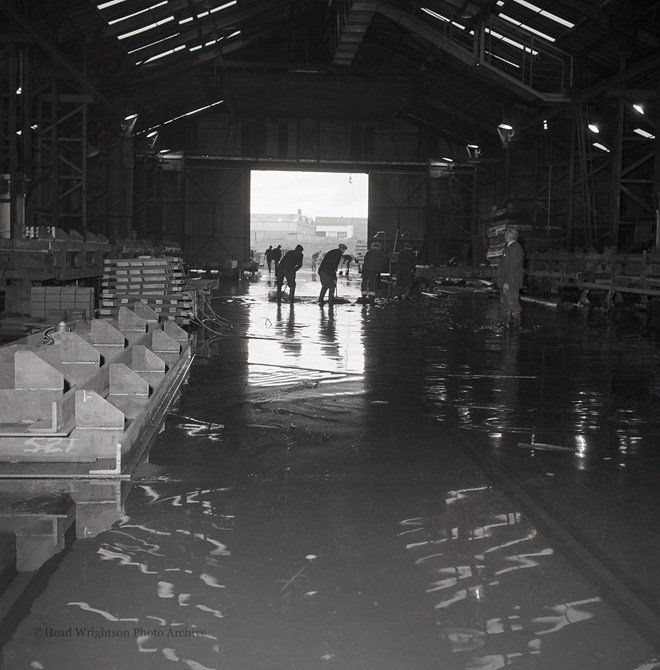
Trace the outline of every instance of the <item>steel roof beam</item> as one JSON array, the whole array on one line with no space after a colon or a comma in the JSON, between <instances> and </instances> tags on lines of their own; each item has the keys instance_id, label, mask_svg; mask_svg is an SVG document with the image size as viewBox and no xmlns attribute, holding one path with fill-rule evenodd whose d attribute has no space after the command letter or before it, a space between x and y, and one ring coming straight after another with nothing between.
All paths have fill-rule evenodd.
<instances>
[{"instance_id":1,"label":"steel roof beam","mask_svg":"<svg viewBox=\"0 0 660 670\"><path fill-rule=\"evenodd\" d=\"M333 60L333 64L339 64L350 65L354 59L375 14L378 2L373 1L354 0L344 14L340 29L340 33Z\"/></svg>"},{"instance_id":2,"label":"steel roof beam","mask_svg":"<svg viewBox=\"0 0 660 670\"><path fill-rule=\"evenodd\" d=\"M652 71L657 70L658 64L658 56L654 55L636 62L628 68L597 84L575 92L572 99L572 105L580 105L591 101L602 95L607 95L609 91L623 85L627 81ZM558 116L563 113L566 108L562 106L552 109L543 111L528 122L523 129L525 129L537 124L542 120L550 120Z\"/></svg>"},{"instance_id":3,"label":"steel roof beam","mask_svg":"<svg viewBox=\"0 0 660 670\"><path fill-rule=\"evenodd\" d=\"M18 24L32 39L37 46L41 49L54 61L64 68L73 78L77 82L87 91L93 95L102 104L119 117L123 118L124 112L115 106L115 103L105 96L88 78L82 71L68 60L59 50L54 47L47 41L35 30L32 27L25 16L10 4L8 0L0 0L0 10Z\"/></svg>"},{"instance_id":4,"label":"steel roof beam","mask_svg":"<svg viewBox=\"0 0 660 670\"><path fill-rule=\"evenodd\" d=\"M418 100L422 103L434 108L481 129L490 134L494 132L495 126L481 121L475 117L438 100L432 98L428 95L424 95Z\"/></svg>"}]
</instances>

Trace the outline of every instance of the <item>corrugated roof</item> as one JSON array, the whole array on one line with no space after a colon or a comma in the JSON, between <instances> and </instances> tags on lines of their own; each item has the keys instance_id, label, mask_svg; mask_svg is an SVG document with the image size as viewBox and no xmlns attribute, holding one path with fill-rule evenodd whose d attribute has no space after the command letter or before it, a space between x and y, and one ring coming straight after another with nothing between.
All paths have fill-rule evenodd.
<instances>
[{"instance_id":1,"label":"corrugated roof","mask_svg":"<svg viewBox=\"0 0 660 670\"><path fill-rule=\"evenodd\" d=\"M233 115L308 116L381 120L400 116L447 134L450 138L465 139L493 123L495 111L509 105L533 111L573 97L630 67L637 86L655 86L653 73L660 31L660 3L656 0L485 0L385 0L374 11L369 2L369 22L357 21L353 0L31 0L0 0L0 7L11 20L3 22L3 32L23 32L27 25L36 37L59 52L91 84L110 98L141 112L135 130L148 128L231 98ZM47 57L36 68L53 67ZM344 56L337 57L336 45L342 45ZM347 38L343 29L356 31Z\"/></svg>"}]
</instances>

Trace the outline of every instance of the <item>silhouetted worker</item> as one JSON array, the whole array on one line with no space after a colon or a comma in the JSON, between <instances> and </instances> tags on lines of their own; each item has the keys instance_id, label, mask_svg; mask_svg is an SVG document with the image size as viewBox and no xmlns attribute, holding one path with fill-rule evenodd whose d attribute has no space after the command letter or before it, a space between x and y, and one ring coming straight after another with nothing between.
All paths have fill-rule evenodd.
<instances>
[{"instance_id":1,"label":"silhouetted worker","mask_svg":"<svg viewBox=\"0 0 660 670\"><path fill-rule=\"evenodd\" d=\"M295 249L287 252L277 266L275 272L276 276L277 294L277 303L281 302L282 286L285 278L289 289L289 301L292 305L294 302L296 282L296 272L302 267L303 261L303 246L297 245Z\"/></svg>"},{"instance_id":2,"label":"silhouetted worker","mask_svg":"<svg viewBox=\"0 0 660 670\"><path fill-rule=\"evenodd\" d=\"M279 264L282 257L282 254L281 245L278 245L272 252L272 259L274 263L274 268L276 272L277 270L278 264Z\"/></svg>"},{"instance_id":3,"label":"silhouetted worker","mask_svg":"<svg viewBox=\"0 0 660 670\"><path fill-rule=\"evenodd\" d=\"M345 270L345 273L346 277L349 277L349 273L351 265L353 261L353 256L350 254L344 254L342 257L342 265Z\"/></svg>"},{"instance_id":4,"label":"silhouetted worker","mask_svg":"<svg viewBox=\"0 0 660 670\"><path fill-rule=\"evenodd\" d=\"M398 295L402 299L411 300L411 295L413 272L416 265L416 256L410 243L406 243L402 251L399 253L397 261L397 274L396 279Z\"/></svg>"},{"instance_id":5,"label":"silhouetted worker","mask_svg":"<svg viewBox=\"0 0 660 670\"><path fill-rule=\"evenodd\" d=\"M267 264L268 268L268 272L271 272L271 264L273 259L272 255L273 253L273 249L271 244L265 252L265 257Z\"/></svg>"},{"instance_id":6,"label":"silhouetted worker","mask_svg":"<svg viewBox=\"0 0 660 670\"><path fill-rule=\"evenodd\" d=\"M317 270L319 258L321 255L321 251L317 251L312 254L311 258L312 262L312 272L316 272Z\"/></svg>"},{"instance_id":7,"label":"silhouetted worker","mask_svg":"<svg viewBox=\"0 0 660 670\"><path fill-rule=\"evenodd\" d=\"M329 290L329 304L333 304L337 280L337 269L347 246L343 243L338 245L338 248L328 251L323 258L318 271L321 284L321 291L319 297L319 304L323 305L325 295Z\"/></svg>"},{"instance_id":8,"label":"silhouetted worker","mask_svg":"<svg viewBox=\"0 0 660 670\"><path fill-rule=\"evenodd\" d=\"M508 228L505 232L506 247L497 267L496 280L497 286L501 289L500 302L503 316L506 325L519 326L521 321L521 307L519 299L519 292L523 284L523 251L521 246L517 241L518 233L516 229Z\"/></svg>"},{"instance_id":9,"label":"silhouetted worker","mask_svg":"<svg viewBox=\"0 0 660 670\"><path fill-rule=\"evenodd\" d=\"M362 281L361 285L362 301L364 303L374 304L380 277L380 273L386 269L388 265L388 259L379 242L372 242L370 249L366 253L362 265Z\"/></svg>"}]
</instances>

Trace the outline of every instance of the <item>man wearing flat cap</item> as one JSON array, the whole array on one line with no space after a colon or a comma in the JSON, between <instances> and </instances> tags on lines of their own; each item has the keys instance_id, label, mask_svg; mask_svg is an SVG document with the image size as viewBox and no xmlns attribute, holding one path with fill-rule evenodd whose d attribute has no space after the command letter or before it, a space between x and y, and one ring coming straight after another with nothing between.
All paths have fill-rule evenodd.
<instances>
[{"instance_id":1,"label":"man wearing flat cap","mask_svg":"<svg viewBox=\"0 0 660 670\"><path fill-rule=\"evenodd\" d=\"M321 291L319 297L319 304L323 306L326 293L329 291L329 297L328 301L331 306L334 301L335 292L337 281L337 269L344 253L348 247L341 242L338 247L327 252L323 258L318 271L321 284Z\"/></svg>"}]
</instances>

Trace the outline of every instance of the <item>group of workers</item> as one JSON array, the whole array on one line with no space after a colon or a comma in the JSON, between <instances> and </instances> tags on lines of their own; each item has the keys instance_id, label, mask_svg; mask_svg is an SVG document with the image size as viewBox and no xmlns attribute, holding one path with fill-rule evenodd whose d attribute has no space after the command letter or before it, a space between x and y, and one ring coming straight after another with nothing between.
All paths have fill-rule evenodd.
<instances>
[{"instance_id":1,"label":"group of workers","mask_svg":"<svg viewBox=\"0 0 660 670\"><path fill-rule=\"evenodd\" d=\"M265 252L265 258L268 268L268 272L271 273L273 264L276 272L282 256L282 252L281 245L279 245L274 249L271 244Z\"/></svg>"},{"instance_id":2,"label":"group of workers","mask_svg":"<svg viewBox=\"0 0 660 670\"><path fill-rule=\"evenodd\" d=\"M312 255L312 269L318 271L321 288L318 301L323 306L327 294L329 305L334 303L339 266L344 266L347 278L354 257L347 252L347 245L340 243L338 247L327 252L319 262L320 251ZM294 250L288 251L281 257L281 247L274 248L270 247L265 253L270 273L272 262L274 264L277 292L277 303L281 302L285 279L289 290L289 302L295 302L296 273L303 265L303 246L297 245ZM381 273L389 269L389 259L379 242L373 242L364 257L361 267L362 277L360 302L374 304ZM412 278L416 262L416 256L411 245L407 243L397 255L396 268L396 284L399 289L399 298L411 300Z\"/></svg>"},{"instance_id":3,"label":"group of workers","mask_svg":"<svg viewBox=\"0 0 660 670\"><path fill-rule=\"evenodd\" d=\"M506 326L520 327L521 311L519 295L523 282L523 250L517 240L518 234L515 229L510 228L505 231L505 246L502 257L497 268L496 283L500 291L500 302ZM297 245L294 250L287 251L282 258L280 245L275 249L269 248L266 254L269 271L274 260L277 291L277 302L281 302L283 286L286 279L289 290L289 300L292 304L295 298L296 274L303 264L303 246ZM361 303L366 304L374 304L380 280L380 274L388 269L390 260L379 242L372 242L362 261ZM342 259L346 256L347 246L341 242L338 247L327 252L318 266L318 273L321 284L321 289L318 300L319 304L324 305L326 294L330 305L334 302L337 283L337 273ZM411 300L413 274L417 260L411 244L406 242L402 250L396 255L396 285L401 299ZM314 270L318 261L318 254L312 257Z\"/></svg>"}]
</instances>

